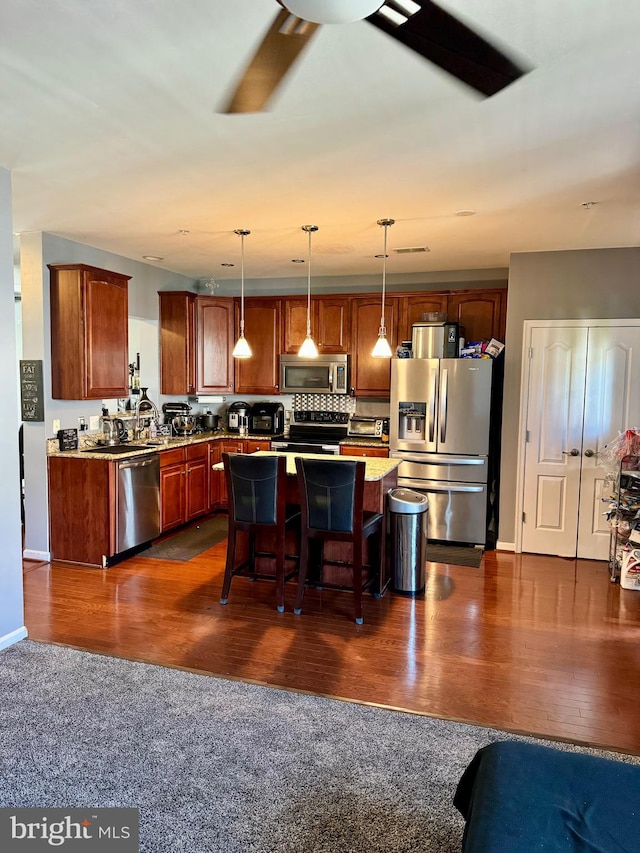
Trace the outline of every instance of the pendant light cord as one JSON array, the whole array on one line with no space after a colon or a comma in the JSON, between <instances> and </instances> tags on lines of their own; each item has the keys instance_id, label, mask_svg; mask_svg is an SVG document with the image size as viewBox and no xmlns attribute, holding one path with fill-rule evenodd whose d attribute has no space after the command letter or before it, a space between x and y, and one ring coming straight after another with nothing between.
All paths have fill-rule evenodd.
<instances>
[{"instance_id":1,"label":"pendant light cord","mask_svg":"<svg viewBox=\"0 0 640 853\"><path fill-rule=\"evenodd\" d=\"M312 231L310 228L308 231L308 287L307 310L307 324L306 333L308 338L311 334L311 327L310 304L310 295L311 273L311 239Z\"/></svg>"},{"instance_id":2,"label":"pendant light cord","mask_svg":"<svg viewBox=\"0 0 640 853\"><path fill-rule=\"evenodd\" d=\"M245 237L251 232L246 229L236 229L235 233L241 237L241 302L240 325L240 338L244 337L244 328L245 324L244 317L244 243Z\"/></svg>"},{"instance_id":3,"label":"pendant light cord","mask_svg":"<svg viewBox=\"0 0 640 853\"><path fill-rule=\"evenodd\" d=\"M388 228L395 223L394 219L379 219L376 223L384 228L383 255L382 286L381 315L381 320L379 334L386 336L385 315L386 274L387 244Z\"/></svg>"}]
</instances>

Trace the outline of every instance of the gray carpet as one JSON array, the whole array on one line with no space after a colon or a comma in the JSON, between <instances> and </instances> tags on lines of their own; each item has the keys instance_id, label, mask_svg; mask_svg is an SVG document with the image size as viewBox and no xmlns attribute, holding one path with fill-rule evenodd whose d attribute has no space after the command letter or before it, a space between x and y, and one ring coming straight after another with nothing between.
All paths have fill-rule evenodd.
<instances>
[{"instance_id":1,"label":"gray carpet","mask_svg":"<svg viewBox=\"0 0 640 853\"><path fill-rule=\"evenodd\" d=\"M0 807L139 807L141 851L152 853L276 853L421 853L452 853L460 850L463 824L451 802L459 776L480 746L509 735L492 730L189 673L25 640L0 652L2 711L0 718Z\"/></svg>"},{"instance_id":2,"label":"gray carpet","mask_svg":"<svg viewBox=\"0 0 640 853\"><path fill-rule=\"evenodd\" d=\"M137 556L185 562L200 554L227 538L228 526L227 516L215 516L168 537L139 552Z\"/></svg>"},{"instance_id":3,"label":"gray carpet","mask_svg":"<svg viewBox=\"0 0 640 853\"><path fill-rule=\"evenodd\" d=\"M426 553L428 561L451 564L455 565L468 566L476 568L480 566L481 561L483 554L483 549L479 548L433 543L428 541Z\"/></svg>"}]
</instances>

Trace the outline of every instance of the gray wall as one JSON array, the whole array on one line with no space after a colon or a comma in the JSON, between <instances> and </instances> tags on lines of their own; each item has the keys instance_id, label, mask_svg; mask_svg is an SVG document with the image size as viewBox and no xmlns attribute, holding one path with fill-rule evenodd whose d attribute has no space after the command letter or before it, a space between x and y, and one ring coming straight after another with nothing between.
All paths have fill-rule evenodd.
<instances>
[{"instance_id":1,"label":"gray wall","mask_svg":"<svg viewBox=\"0 0 640 853\"><path fill-rule=\"evenodd\" d=\"M506 334L504 404L503 416L499 539L501 543L514 543L515 537L516 477L523 334L523 321L539 320L640 318L640 248L625 248L512 254L510 261Z\"/></svg>"},{"instance_id":2,"label":"gray wall","mask_svg":"<svg viewBox=\"0 0 640 853\"><path fill-rule=\"evenodd\" d=\"M3 461L3 487L0 491L0 540L2 544L2 555L0 559L0 648L12 643L25 636L23 604L18 437L19 424L17 383L18 367L16 353L13 268L13 250L11 177L9 172L0 168L0 337L2 352L0 363L0 387L2 391L2 406L0 410L0 457Z\"/></svg>"}]
</instances>

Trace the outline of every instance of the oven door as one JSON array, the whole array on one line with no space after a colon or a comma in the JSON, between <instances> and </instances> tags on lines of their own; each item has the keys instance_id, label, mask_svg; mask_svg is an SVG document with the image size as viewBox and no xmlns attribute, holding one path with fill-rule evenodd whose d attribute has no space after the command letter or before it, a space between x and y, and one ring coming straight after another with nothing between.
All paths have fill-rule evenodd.
<instances>
[{"instance_id":1,"label":"oven door","mask_svg":"<svg viewBox=\"0 0 640 853\"><path fill-rule=\"evenodd\" d=\"M339 444L320 444L280 441L275 442L271 441L271 450L277 452L301 454L340 455L340 448Z\"/></svg>"}]
</instances>

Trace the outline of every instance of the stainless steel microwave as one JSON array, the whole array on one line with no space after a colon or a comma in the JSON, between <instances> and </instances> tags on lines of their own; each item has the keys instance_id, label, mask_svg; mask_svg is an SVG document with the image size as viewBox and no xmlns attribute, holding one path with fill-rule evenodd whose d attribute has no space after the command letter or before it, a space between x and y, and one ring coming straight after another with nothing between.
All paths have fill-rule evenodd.
<instances>
[{"instance_id":1,"label":"stainless steel microwave","mask_svg":"<svg viewBox=\"0 0 640 853\"><path fill-rule=\"evenodd\" d=\"M300 358L296 355L280 355L280 393L323 393L346 394L349 390L348 378L349 356L342 354L331 355L327 354L313 359Z\"/></svg>"}]
</instances>

